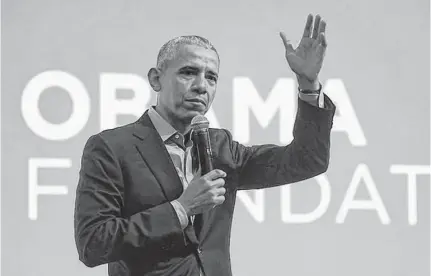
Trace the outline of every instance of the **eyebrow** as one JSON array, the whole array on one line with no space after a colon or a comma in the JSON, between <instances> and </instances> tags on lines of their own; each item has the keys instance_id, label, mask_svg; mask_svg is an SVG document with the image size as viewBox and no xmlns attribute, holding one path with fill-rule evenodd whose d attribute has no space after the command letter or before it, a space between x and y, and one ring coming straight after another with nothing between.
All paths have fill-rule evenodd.
<instances>
[{"instance_id":1,"label":"eyebrow","mask_svg":"<svg viewBox=\"0 0 431 276\"><path fill-rule=\"evenodd\" d=\"M199 70L197 67L191 66L190 65L182 67L178 70L192 70L196 71Z\"/></svg>"}]
</instances>

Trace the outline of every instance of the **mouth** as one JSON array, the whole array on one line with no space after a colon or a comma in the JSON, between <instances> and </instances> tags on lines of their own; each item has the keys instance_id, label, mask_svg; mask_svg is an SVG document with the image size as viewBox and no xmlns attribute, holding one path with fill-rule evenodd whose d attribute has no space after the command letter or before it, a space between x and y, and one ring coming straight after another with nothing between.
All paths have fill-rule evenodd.
<instances>
[{"instance_id":1,"label":"mouth","mask_svg":"<svg viewBox=\"0 0 431 276\"><path fill-rule=\"evenodd\" d=\"M186 101L198 104L203 104L201 105L206 106L206 102L204 100L196 98L192 99L187 99Z\"/></svg>"}]
</instances>

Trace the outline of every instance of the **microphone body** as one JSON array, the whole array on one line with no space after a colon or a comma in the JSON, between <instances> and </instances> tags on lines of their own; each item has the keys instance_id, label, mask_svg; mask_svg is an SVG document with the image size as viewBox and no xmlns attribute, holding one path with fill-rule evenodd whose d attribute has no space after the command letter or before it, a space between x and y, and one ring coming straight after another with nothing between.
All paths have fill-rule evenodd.
<instances>
[{"instance_id":1,"label":"microphone body","mask_svg":"<svg viewBox=\"0 0 431 276\"><path fill-rule=\"evenodd\" d=\"M192 119L191 126L193 130L192 135L193 142L197 152L202 175L206 174L214 169L212 161L212 152L211 147L208 127L210 122L202 115L197 115Z\"/></svg>"}]
</instances>

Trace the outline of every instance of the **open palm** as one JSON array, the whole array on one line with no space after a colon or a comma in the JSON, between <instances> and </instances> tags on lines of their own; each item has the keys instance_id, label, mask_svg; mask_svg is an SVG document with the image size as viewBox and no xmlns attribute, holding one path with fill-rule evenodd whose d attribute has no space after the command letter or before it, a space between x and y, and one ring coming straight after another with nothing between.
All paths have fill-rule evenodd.
<instances>
[{"instance_id":1,"label":"open palm","mask_svg":"<svg viewBox=\"0 0 431 276\"><path fill-rule=\"evenodd\" d=\"M297 48L295 50L285 34L281 32L280 35L283 41L286 51L286 59L290 67L296 74L298 78L304 78L311 82L315 81L317 78L322 66L327 44L325 36L326 22L322 20L318 14L314 21L314 28L313 25L313 15L308 15L308 16L303 36Z\"/></svg>"}]
</instances>

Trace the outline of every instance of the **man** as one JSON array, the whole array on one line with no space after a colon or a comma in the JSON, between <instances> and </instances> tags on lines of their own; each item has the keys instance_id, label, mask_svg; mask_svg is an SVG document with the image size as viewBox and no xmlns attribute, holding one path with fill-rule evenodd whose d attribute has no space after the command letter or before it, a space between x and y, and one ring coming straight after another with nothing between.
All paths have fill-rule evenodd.
<instances>
[{"instance_id":1,"label":"man","mask_svg":"<svg viewBox=\"0 0 431 276\"><path fill-rule=\"evenodd\" d=\"M219 59L217 51L206 39L196 36L186 36L173 39L161 47L156 68L149 69L148 78L151 86L158 94L157 104L145 112L139 120L131 124L102 132L90 138L84 148L75 207L75 237L80 260L89 267L109 263L109 275L197 275L216 276L231 275L231 269L229 248L231 224L237 191L243 189L258 189L292 183L313 177L326 171L329 159L330 134L335 107L328 97L322 93L318 77L327 44L324 36L326 23L318 16L308 15L303 37L298 47L294 49L283 33L280 34L285 46L287 62L297 76L299 87L298 109L294 129L294 141L284 147L274 145L244 146L233 140L229 131L222 129L213 129L209 131L215 170L202 176L193 149L190 124L193 117L207 112L214 98L218 79Z\"/></svg>"}]
</instances>

